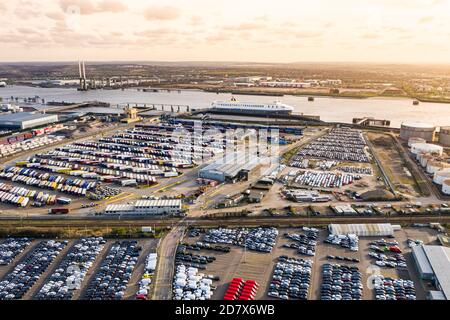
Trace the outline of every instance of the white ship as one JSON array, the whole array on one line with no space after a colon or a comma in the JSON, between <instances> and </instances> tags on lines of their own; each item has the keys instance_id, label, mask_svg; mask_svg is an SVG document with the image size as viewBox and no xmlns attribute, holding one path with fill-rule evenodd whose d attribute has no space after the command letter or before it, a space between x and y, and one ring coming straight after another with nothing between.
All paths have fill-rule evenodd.
<instances>
[{"instance_id":1,"label":"white ship","mask_svg":"<svg viewBox=\"0 0 450 320\"><path fill-rule=\"evenodd\" d=\"M239 102L232 98L231 101L226 102L218 101L213 102L211 106L214 111L234 113L257 114L262 114L266 115L275 114L291 114L293 110L293 107L285 104L278 101L271 103L261 103L243 102Z\"/></svg>"}]
</instances>

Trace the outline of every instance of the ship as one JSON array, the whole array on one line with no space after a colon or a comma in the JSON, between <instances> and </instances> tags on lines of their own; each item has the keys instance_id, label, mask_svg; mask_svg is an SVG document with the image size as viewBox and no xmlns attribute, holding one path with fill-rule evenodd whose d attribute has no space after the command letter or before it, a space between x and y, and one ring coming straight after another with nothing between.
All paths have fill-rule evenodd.
<instances>
[{"instance_id":1,"label":"ship","mask_svg":"<svg viewBox=\"0 0 450 320\"><path fill-rule=\"evenodd\" d=\"M232 113L255 115L288 115L292 113L294 109L293 107L283 103L276 101L272 103L264 103L242 102L237 101L234 97L230 101L224 102L220 101L216 101L211 104L212 111L217 112L234 114Z\"/></svg>"}]
</instances>

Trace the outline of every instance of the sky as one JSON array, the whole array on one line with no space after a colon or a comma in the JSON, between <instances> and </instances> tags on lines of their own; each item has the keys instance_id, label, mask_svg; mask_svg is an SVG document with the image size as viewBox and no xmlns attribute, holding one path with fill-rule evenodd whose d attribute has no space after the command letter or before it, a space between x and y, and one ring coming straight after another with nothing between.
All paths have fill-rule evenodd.
<instances>
[{"instance_id":1,"label":"sky","mask_svg":"<svg viewBox=\"0 0 450 320\"><path fill-rule=\"evenodd\" d=\"M258 62L327 62L331 61L360 62L450 63L450 0L222 0L15 0L0 2L0 15L2 22L0 33L0 62L19 61L133 61L235 61Z\"/></svg>"}]
</instances>

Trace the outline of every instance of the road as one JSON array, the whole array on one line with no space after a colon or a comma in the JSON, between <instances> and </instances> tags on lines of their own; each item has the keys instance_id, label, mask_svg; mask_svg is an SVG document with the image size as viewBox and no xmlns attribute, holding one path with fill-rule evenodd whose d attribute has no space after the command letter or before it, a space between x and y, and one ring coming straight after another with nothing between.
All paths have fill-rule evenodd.
<instances>
[{"instance_id":1,"label":"road","mask_svg":"<svg viewBox=\"0 0 450 320\"><path fill-rule=\"evenodd\" d=\"M177 225L164 237L158 249L158 264L155 274L152 300L169 300L172 296L172 285L174 273L174 264L176 251L178 244L182 238L185 231L184 226Z\"/></svg>"}]
</instances>

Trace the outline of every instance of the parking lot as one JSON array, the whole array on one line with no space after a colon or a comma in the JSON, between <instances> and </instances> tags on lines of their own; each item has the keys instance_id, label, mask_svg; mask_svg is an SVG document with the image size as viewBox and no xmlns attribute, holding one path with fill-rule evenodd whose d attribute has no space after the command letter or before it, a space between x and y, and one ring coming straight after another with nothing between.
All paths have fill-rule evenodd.
<instances>
[{"instance_id":1,"label":"parking lot","mask_svg":"<svg viewBox=\"0 0 450 320\"><path fill-rule=\"evenodd\" d=\"M9 163L7 167L0 169L0 178L3 184L0 188L0 201L5 210L12 206L25 207L40 207L57 205L68 205L73 201L93 201L106 200L117 195L123 191L136 191L139 196L139 188L152 188L171 179L179 177L193 168L202 161L223 152L223 145L214 142L214 136L205 135L200 143L193 144L192 138L186 139L186 135L178 134L179 127L175 127L167 123L156 125L137 125L133 128L125 129L113 133L109 136L81 140L33 154L29 157Z\"/></svg>"},{"instance_id":2,"label":"parking lot","mask_svg":"<svg viewBox=\"0 0 450 320\"><path fill-rule=\"evenodd\" d=\"M297 245L289 249L288 244L296 243L294 234L298 235L306 233L300 228L280 228L276 244L271 253L264 253L252 251L230 244L230 252L226 253L207 250L191 251L198 255L214 256L217 260L207 265L206 270L202 270L203 273L219 276L220 280L216 283L217 287L211 299L222 299L232 279L239 278L246 280L256 280L260 286L254 299L278 299L267 295L270 291L269 286L272 279L274 270L280 256L285 256L290 258L301 259L305 261L312 261L310 280L310 285L307 298L311 300L319 300L321 296L322 272L324 264L337 264L350 267L357 267L361 275L360 283L363 287L360 299L367 300L375 299L374 291L367 288L368 278L378 273L386 277L390 277L394 279L413 280L418 301L426 298L425 290L418 276L408 243L407 239L421 240L426 244L432 243L436 237L435 231L428 228L417 229L406 228L396 232L395 239L386 239L386 241L397 241L407 264L406 268L377 267L374 259L369 256L370 248L370 243L382 239L382 237L360 237L358 243L358 252L333 244L323 243L328 236L328 230L320 229L314 254L299 254ZM193 244L202 240L202 233L200 236L192 237L186 236L182 242ZM332 259L327 258L328 255L344 258L351 261Z\"/></svg>"},{"instance_id":3,"label":"parking lot","mask_svg":"<svg viewBox=\"0 0 450 320\"><path fill-rule=\"evenodd\" d=\"M5 263L0 266L0 299L19 299L60 300L100 298L100 295L92 298L87 294L89 288L94 288L95 281L100 275L100 270L108 274L108 269L100 267L105 267L108 255L114 258L120 267L126 259L126 255L121 255L110 249L120 243L126 247L128 242L132 242L139 249L136 261L132 263L132 270L128 269L130 273L126 283L122 280L121 272L113 274L112 280L119 277L121 290L114 290L119 292L123 291L123 295L113 297L105 295L104 299L118 298L123 299L134 299L139 290L140 281L143 277L145 261L149 253L156 251L157 239L122 240L118 242L112 239L106 240L99 238L85 238L81 239L61 240L19 240L5 239L0 242L0 254ZM12 256L11 261L6 258Z\"/></svg>"},{"instance_id":4,"label":"parking lot","mask_svg":"<svg viewBox=\"0 0 450 320\"><path fill-rule=\"evenodd\" d=\"M259 286L255 291L254 299L286 299L283 293L289 294L288 299L320 299L323 280L322 272L325 264L357 267L361 275L362 293L362 300L371 300L375 298L374 291L367 288L369 277L378 274L395 279L411 280L414 286L417 300L425 299L427 289L419 279L407 239L428 244L436 243L436 232L428 228L405 228L396 232L395 238L385 238L387 242L398 241L398 247L405 259L406 268L380 267L375 265L376 260L368 255L373 242L380 241L382 237L360 237L356 248L348 249L337 244L323 243L328 236L328 230L319 229L316 239L313 233L303 228L279 228L277 237L272 229L257 229L244 232L226 233L208 232L210 242L205 241L205 232L186 234L182 242L186 244L194 244L200 241L204 246L185 247L183 258L188 253L192 259L182 261L187 266L199 266L198 274L204 274L202 286L211 287L211 299L218 300L223 299L231 281L236 278L258 282ZM4 262L0 267L0 281L4 299L13 298L11 294L26 299L135 299L138 292L152 292L147 281L142 286L142 279L152 279L149 275L144 276L144 266L150 253L157 251L157 239L120 240L108 239L88 239L50 240L20 240L5 239L0 242L0 254ZM67 291L66 285L72 283L67 267L76 264L79 268L82 276L79 285L75 289ZM270 253L264 251L274 235L277 240ZM298 289L285 291L286 284ZM389 258L397 253L384 252ZM89 252L80 260L82 252ZM202 259L209 259L203 265ZM234 243L226 242L232 238ZM118 286L109 290L109 286ZM282 287L276 286L281 281ZM256 238L262 240L255 243ZM23 283L27 278L27 286ZM37 268L32 268L30 263Z\"/></svg>"}]
</instances>

